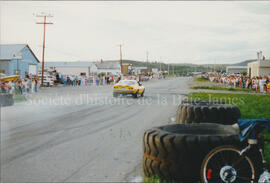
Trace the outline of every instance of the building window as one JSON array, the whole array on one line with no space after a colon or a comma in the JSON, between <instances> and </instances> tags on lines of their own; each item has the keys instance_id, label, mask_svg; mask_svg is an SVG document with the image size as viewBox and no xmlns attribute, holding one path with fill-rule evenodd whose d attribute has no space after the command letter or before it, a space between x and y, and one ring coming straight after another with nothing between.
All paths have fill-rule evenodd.
<instances>
[{"instance_id":1,"label":"building window","mask_svg":"<svg viewBox=\"0 0 270 183\"><path fill-rule=\"evenodd\" d=\"M5 74L5 70L0 69L0 73L1 73Z\"/></svg>"},{"instance_id":2,"label":"building window","mask_svg":"<svg viewBox=\"0 0 270 183\"><path fill-rule=\"evenodd\" d=\"M16 75L20 75L21 73L21 71L19 70L14 70L14 74Z\"/></svg>"}]
</instances>

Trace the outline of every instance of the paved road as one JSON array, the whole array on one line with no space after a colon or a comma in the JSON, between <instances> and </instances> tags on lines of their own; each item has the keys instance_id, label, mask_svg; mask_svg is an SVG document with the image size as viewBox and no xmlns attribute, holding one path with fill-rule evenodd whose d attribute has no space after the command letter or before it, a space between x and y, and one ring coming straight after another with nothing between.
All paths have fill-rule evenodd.
<instances>
[{"instance_id":1,"label":"paved road","mask_svg":"<svg viewBox=\"0 0 270 183\"><path fill-rule=\"evenodd\" d=\"M19 103L13 106L2 108L1 115L1 176L2 182L75 182L108 181L135 181L134 177L138 176L142 176L141 170L142 150L142 138L144 130L159 125L171 123L175 114L178 102L189 92L186 83L190 78L177 78L157 81L152 81L144 83L146 88L145 97L136 99L129 97L121 97L116 99L112 97L111 86L69 87L59 87L46 89L30 97L28 101L23 103Z\"/></svg>"}]
</instances>

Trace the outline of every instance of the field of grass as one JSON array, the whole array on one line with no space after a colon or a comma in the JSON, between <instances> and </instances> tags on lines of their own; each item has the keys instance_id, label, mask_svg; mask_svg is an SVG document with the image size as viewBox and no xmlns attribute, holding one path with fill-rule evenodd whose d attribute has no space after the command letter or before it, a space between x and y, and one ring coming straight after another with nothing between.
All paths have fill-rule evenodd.
<instances>
[{"instance_id":1,"label":"field of grass","mask_svg":"<svg viewBox=\"0 0 270 183\"><path fill-rule=\"evenodd\" d=\"M191 99L204 100L219 100L224 101L229 104L237 105L240 108L242 116L240 117L243 119L264 119L262 118L270 119L270 96L268 95L260 95L240 94L236 94L214 93L208 93L203 92L199 93L193 93L189 94L189 98ZM265 157L268 164L270 167L270 144L268 143L269 144L265 144ZM270 134L266 133L265 131L264 134L265 138L270 138Z\"/></svg>"},{"instance_id":2,"label":"field of grass","mask_svg":"<svg viewBox=\"0 0 270 183\"><path fill-rule=\"evenodd\" d=\"M197 82L211 82L209 80L205 78L202 78L198 77L200 78L195 78L194 81Z\"/></svg>"},{"instance_id":3,"label":"field of grass","mask_svg":"<svg viewBox=\"0 0 270 183\"><path fill-rule=\"evenodd\" d=\"M190 88L193 89L199 89L214 90L218 90L233 91L241 91L248 92L252 92L253 90L245 88L227 88L218 86L214 86L215 85L211 86L195 86Z\"/></svg>"}]
</instances>

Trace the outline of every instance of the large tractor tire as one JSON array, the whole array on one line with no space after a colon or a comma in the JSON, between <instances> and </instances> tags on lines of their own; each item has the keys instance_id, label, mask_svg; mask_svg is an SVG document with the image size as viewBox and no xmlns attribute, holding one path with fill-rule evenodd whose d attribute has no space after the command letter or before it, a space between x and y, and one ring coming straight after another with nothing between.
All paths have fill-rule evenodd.
<instances>
[{"instance_id":1,"label":"large tractor tire","mask_svg":"<svg viewBox=\"0 0 270 183\"><path fill-rule=\"evenodd\" d=\"M202 104L206 105L217 104L225 104L225 102L217 100L183 100L182 99L181 104L197 104L202 105Z\"/></svg>"},{"instance_id":2,"label":"large tractor tire","mask_svg":"<svg viewBox=\"0 0 270 183\"><path fill-rule=\"evenodd\" d=\"M237 120L241 118L241 113L239 107L233 105L225 104L206 104L202 103L200 104L180 104L178 107L176 117L176 123L180 124L193 123L217 123L222 124L229 125L233 124L237 122Z\"/></svg>"},{"instance_id":3,"label":"large tractor tire","mask_svg":"<svg viewBox=\"0 0 270 183\"><path fill-rule=\"evenodd\" d=\"M150 129L144 133L143 144L143 166L144 174L149 177L150 176L157 175L168 180L174 180L186 182L194 182L200 180L200 169L204 158L212 149L222 145L232 145L243 148L246 143L247 142L241 143L237 135L237 133L230 125L210 124L207 123L203 124L180 124L168 125Z\"/></svg>"}]
</instances>

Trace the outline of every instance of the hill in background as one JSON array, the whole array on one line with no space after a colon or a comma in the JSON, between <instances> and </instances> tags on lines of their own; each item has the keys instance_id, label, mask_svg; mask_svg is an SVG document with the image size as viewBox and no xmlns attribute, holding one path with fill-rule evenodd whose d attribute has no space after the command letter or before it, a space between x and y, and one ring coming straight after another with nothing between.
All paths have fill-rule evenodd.
<instances>
[{"instance_id":1,"label":"hill in background","mask_svg":"<svg viewBox=\"0 0 270 183\"><path fill-rule=\"evenodd\" d=\"M126 64L131 64L135 67L147 67L151 69L153 68L157 68L162 71L169 71L170 74L182 75L186 75L189 72L208 72L216 70L221 70L225 71L226 67L225 65L215 65L211 64L205 65L200 65L185 63L175 64L177 63L169 64L158 62L148 62L148 63L144 61L125 60L124 61L123 59L123 63Z\"/></svg>"},{"instance_id":2,"label":"hill in background","mask_svg":"<svg viewBox=\"0 0 270 183\"><path fill-rule=\"evenodd\" d=\"M238 66L247 66L248 64L248 63L256 61L256 59L249 59L251 60L247 60L239 63L233 64L230 65L235 66L237 65Z\"/></svg>"},{"instance_id":3,"label":"hill in background","mask_svg":"<svg viewBox=\"0 0 270 183\"><path fill-rule=\"evenodd\" d=\"M126 64L131 64L135 67L147 67L151 69L153 68L157 68L162 71L168 71L169 69L170 74L183 75L185 75L190 72L207 72L218 71L218 72L222 71L226 71L226 66L247 66L248 63L256 61L255 59L250 59L234 64L201 64L181 63L172 63L170 64L158 62L157 61L153 62L149 62L133 60L123 60L123 63ZM119 59L114 61L118 61L119 63Z\"/></svg>"}]
</instances>

